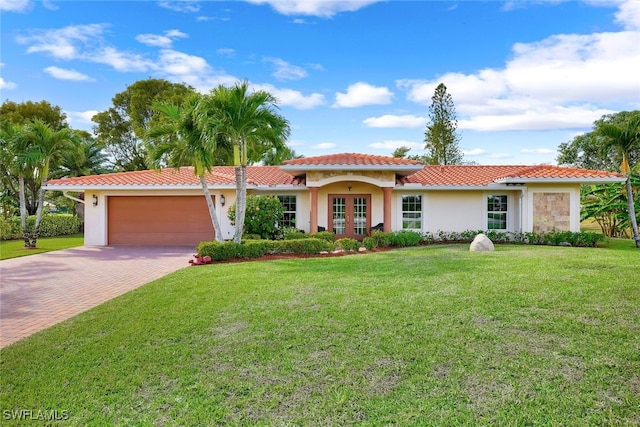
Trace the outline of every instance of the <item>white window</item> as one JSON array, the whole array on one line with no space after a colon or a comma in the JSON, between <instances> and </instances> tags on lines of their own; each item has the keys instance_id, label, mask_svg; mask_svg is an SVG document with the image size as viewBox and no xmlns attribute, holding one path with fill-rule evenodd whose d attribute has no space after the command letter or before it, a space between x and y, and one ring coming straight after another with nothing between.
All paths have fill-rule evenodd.
<instances>
[{"instance_id":1,"label":"white window","mask_svg":"<svg viewBox=\"0 0 640 427\"><path fill-rule=\"evenodd\" d=\"M278 197L284 209L284 211L281 219L279 222L279 227L296 227L296 195L282 195Z\"/></svg>"},{"instance_id":2,"label":"white window","mask_svg":"<svg viewBox=\"0 0 640 427\"><path fill-rule=\"evenodd\" d=\"M487 199L487 230L507 230L507 216L508 210L507 195L489 195Z\"/></svg>"},{"instance_id":3,"label":"white window","mask_svg":"<svg viewBox=\"0 0 640 427\"><path fill-rule=\"evenodd\" d=\"M402 195L402 230L411 230L421 232L423 224L422 199L422 195Z\"/></svg>"}]
</instances>

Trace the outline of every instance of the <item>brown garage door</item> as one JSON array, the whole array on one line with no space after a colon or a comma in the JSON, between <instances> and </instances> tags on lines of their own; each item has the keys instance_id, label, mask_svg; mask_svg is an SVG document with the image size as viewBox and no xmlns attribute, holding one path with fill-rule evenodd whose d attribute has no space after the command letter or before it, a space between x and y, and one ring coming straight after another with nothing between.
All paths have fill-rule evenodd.
<instances>
[{"instance_id":1,"label":"brown garage door","mask_svg":"<svg viewBox=\"0 0 640 427\"><path fill-rule=\"evenodd\" d=\"M214 240L214 233L204 195L202 196L147 196L143 197L113 196L108 197L108 245L196 245L201 241Z\"/></svg>"}]
</instances>

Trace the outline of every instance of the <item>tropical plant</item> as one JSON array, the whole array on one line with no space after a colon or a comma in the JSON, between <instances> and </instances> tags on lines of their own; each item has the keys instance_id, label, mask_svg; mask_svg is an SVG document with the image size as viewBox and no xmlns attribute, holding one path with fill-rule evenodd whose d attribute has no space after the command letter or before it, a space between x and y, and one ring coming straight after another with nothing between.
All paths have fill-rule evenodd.
<instances>
[{"instance_id":1,"label":"tropical plant","mask_svg":"<svg viewBox=\"0 0 640 427\"><path fill-rule=\"evenodd\" d=\"M182 166L187 165L193 166L195 175L199 178L202 187L217 241L223 242L221 228L206 180L205 173L210 172L215 164L216 140L208 135L198 124L195 119L197 110L202 99L202 95L194 94L186 99L181 106L163 103L154 104L154 109L168 120L151 127L145 136L151 147L150 162L154 168L158 169L166 165L178 169Z\"/></svg>"},{"instance_id":2,"label":"tropical plant","mask_svg":"<svg viewBox=\"0 0 640 427\"><path fill-rule=\"evenodd\" d=\"M279 231L278 222L281 218L283 213L283 208L281 203L278 198L274 196L249 195L246 202L245 229L247 234L259 235L262 239L270 239L275 238ZM234 223L236 219L236 203L234 203L229 210L228 215L229 219Z\"/></svg>"},{"instance_id":3,"label":"tropical plant","mask_svg":"<svg viewBox=\"0 0 640 427\"><path fill-rule=\"evenodd\" d=\"M596 221L604 235L608 237L629 237L628 231L631 227L628 214L628 209L625 188L625 184L617 184L593 185L583 186L581 193L581 221L588 219L592 219ZM640 176L636 175L631 175L631 181L635 196L634 204L636 209L636 218L640 212L640 195L637 194L640 189Z\"/></svg>"},{"instance_id":4,"label":"tropical plant","mask_svg":"<svg viewBox=\"0 0 640 427\"><path fill-rule=\"evenodd\" d=\"M46 183L50 175L51 164L60 160L64 153L73 148L75 133L69 128L64 128L57 130L53 130L50 125L39 119L25 126L21 135L15 139L16 145L15 153L18 167L19 179L22 183L25 175L33 174L39 187L38 198L38 204L36 212L36 220L30 236L26 226L26 204L24 200L24 185L20 189L20 208L25 246L35 248L39 235L40 223L42 218Z\"/></svg>"},{"instance_id":5,"label":"tropical plant","mask_svg":"<svg viewBox=\"0 0 640 427\"><path fill-rule=\"evenodd\" d=\"M227 87L220 85L212 90L210 94L202 99L202 106L197 111L199 123L206 128L206 133L219 142L225 142L233 147L233 163L235 167L236 183L236 215L234 241L239 244L243 234L246 210L246 201L247 179L246 172L248 164L260 161L267 152L273 149L281 150L286 147L285 143L290 133L290 129L288 121L276 112L277 104L276 97L265 91L260 91L249 92L249 85L247 81L237 83L232 87Z\"/></svg>"},{"instance_id":6,"label":"tropical plant","mask_svg":"<svg viewBox=\"0 0 640 427\"><path fill-rule=\"evenodd\" d=\"M629 163L629 158L631 154L640 150L640 116L635 115L626 120L623 124L601 123L596 128L597 133L605 138L603 148L605 150L612 148L618 151L621 156L621 161L620 170L626 177L626 196L628 208L628 213L632 232L636 247L640 248L640 235L638 231L638 224L635 212L633 192L631 181L631 167Z\"/></svg>"}]
</instances>

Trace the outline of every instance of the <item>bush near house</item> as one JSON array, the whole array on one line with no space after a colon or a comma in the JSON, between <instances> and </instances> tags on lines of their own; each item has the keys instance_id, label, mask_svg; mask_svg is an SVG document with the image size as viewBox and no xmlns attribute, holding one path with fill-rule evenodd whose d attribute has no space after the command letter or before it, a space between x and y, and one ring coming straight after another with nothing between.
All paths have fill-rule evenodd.
<instances>
[{"instance_id":1,"label":"bush near house","mask_svg":"<svg viewBox=\"0 0 640 427\"><path fill-rule=\"evenodd\" d=\"M547 245L557 246L561 244L568 244L579 247L594 247L605 238L602 234L588 231L577 232L563 231L535 232L510 232L491 230L487 231L479 230L467 230L460 232L453 232L439 231L436 233L426 233L423 237L424 244L439 243L470 243L478 234L482 233L495 243L505 244L509 243L514 244Z\"/></svg>"},{"instance_id":2,"label":"bush near house","mask_svg":"<svg viewBox=\"0 0 640 427\"><path fill-rule=\"evenodd\" d=\"M70 214L45 214L42 218L40 226L40 237L54 237L58 236L76 234L80 232L82 223L79 218ZM23 236L20 217L15 216L8 219L0 218L0 240L13 240L22 239ZM27 227L30 233L34 226L36 218L35 215L27 217Z\"/></svg>"},{"instance_id":3,"label":"bush near house","mask_svg":"<svg viewBox=\"0 0 640 427\"><path fill-rule=\"evenodd\" d=\"M246 240L239 244L232 241L221 242L213 241L202 242L197 246L196 251L200 256L210 256L213 261L223 261L236 258L245 258L243 259L257 258L267 254L306 254L310 255L317 254L324 251L330 251L334 250L334 244L325 240L316 238L304 238L306 239L284 240Z\"/></svg>"}]
</instances>

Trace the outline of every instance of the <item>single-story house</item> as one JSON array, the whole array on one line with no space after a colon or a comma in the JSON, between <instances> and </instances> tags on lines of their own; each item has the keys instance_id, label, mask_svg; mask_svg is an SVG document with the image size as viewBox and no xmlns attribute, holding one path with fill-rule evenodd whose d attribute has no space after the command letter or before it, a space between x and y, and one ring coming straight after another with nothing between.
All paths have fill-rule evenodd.
<instances>
[{"instance_id":1,"label":"single-story house","mask_svg":"<svg viewBox=\"0 0 640 427\"><path fill-rule=\"evenodd\" d=\"M279 166L248 166L248 194L278 196L286 210L281 223L309 232L325 229L334 232L339 237L363 238L376 225L385 231L414 230L422 233L443 231L488 230L539 232L553 230L580 231L580 185L621 182L623 178L615 173L547 165L527 166L479 166L475 165L453 166L424 165L414 160L364 154L344 153L290 160ZM127 172L50 180L45 189L67 192L83 192L85 202L85 245L192 245L215 238L200 182L190 166L178 169L170 169ZM224 239L232 238L234 229L226 213L235 200L235 176L233 166L218 166L206 178L220 222Z\"/></svg>"}]
</instances>

